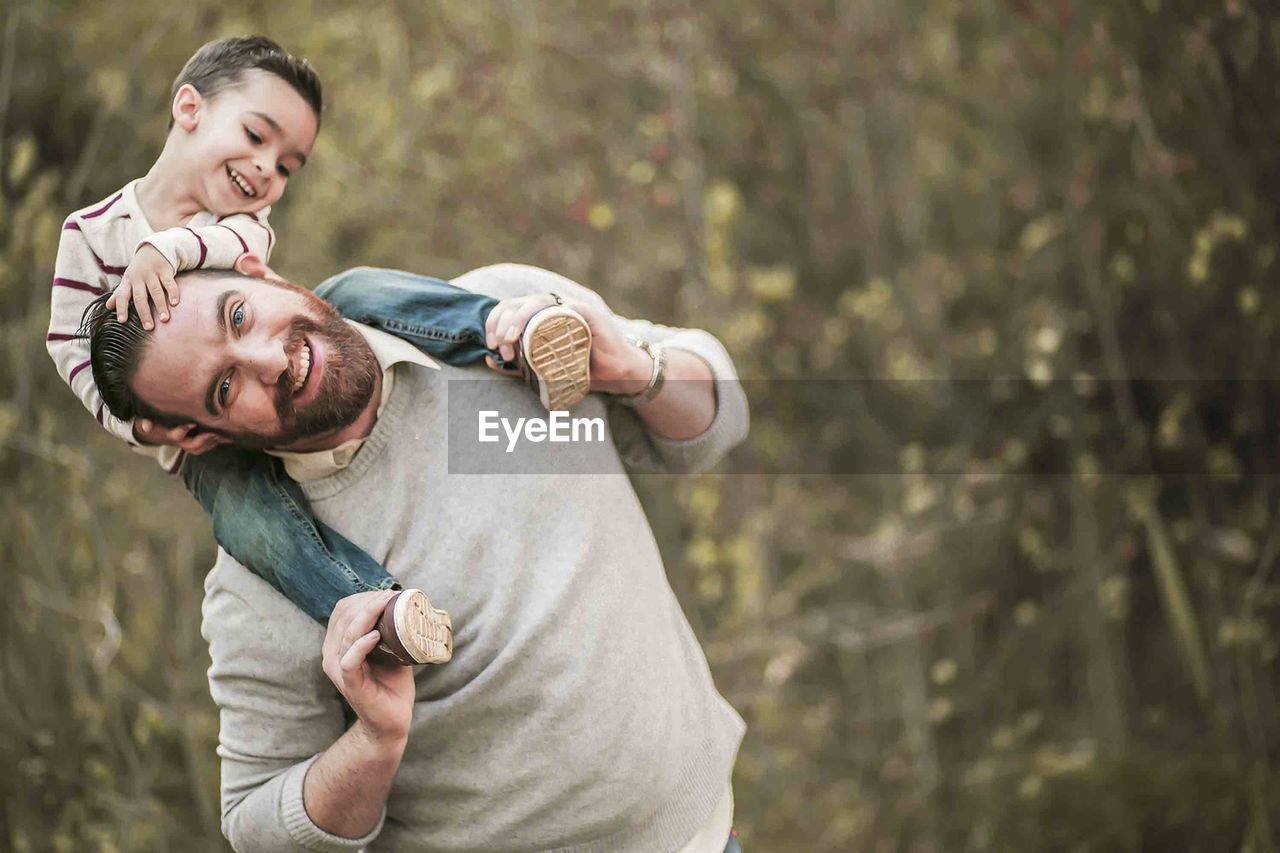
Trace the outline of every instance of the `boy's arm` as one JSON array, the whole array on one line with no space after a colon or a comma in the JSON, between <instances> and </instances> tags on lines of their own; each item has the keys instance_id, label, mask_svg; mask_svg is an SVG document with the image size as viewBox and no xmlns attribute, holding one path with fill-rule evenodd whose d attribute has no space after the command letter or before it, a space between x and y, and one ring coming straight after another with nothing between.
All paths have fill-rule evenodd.
<instances>
[{"instance_id":1,"label":"boy's arm","mask_svg":"<svg viewBox=\"0 0 1280 853\"><path fill-rule=\"evenodd\" d=\"M243 254L252 253L268 263L275 243L275 235L267 220L269 207L255 214L237 214L220 219L216 224L196 227L176 227L153 233L139 243L139 247L149 244L162 254L176 272L198 269L231 269Z\"/></svg>"},{"instance_id":2,"label":"boy's arm","mask_svg":"<svg viewBox=\"0 0 1280 853\"><path fill-rule=\"evenodd\" d=\"M103 270L96 254L74 219L68 219L61 234L51 290L51 318L45 344L58 372L86 408L105 429L125 442L137 452L154 458L168 473L177 473L183 457L179 448L167 446L147 446L139 443L134 433L133 422L119 419L107 409L91 374L89 340L80 336L80 327L89 304L113 284L114 276Z\"/></svg>"},{"instance_id":3,"label":"boy's arm","mask_svg":"<svg viewBox=\"0 0 1280 853\"><path fill-rule=\"evenodd\" d=\"M60 375L92 415L110 432L132 445L136 445L131 423L120 420L107 411L93 379L90 367L88 340L78 336L84 312L93 299L105 292L111 283L99 263L87 240L74 221L69 219L63 226L54 271L51 295L51 318L46 340L47 349Z\"/></svg>"}]
</instances>

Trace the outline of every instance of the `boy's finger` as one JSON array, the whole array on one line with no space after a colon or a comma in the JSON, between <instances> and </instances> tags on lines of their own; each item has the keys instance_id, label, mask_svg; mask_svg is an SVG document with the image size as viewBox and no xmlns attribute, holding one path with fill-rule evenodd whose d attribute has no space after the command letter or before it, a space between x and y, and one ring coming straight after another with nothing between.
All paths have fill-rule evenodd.
<instances>
[{"instance_id":1,"label":"boy's finger","mask_svg":"<svg viewBox=\"0 0 1280 853\"><path fill-rule=\"evenodd\" d=\"M118 322L123 323L128 319L128 313L130 285L126 282L122 282L116 288L107 304L116 311L116 318Z\"/></svg>"},{"instance_id":2,"label":"boy's finger","mask_svg":"<svg viewBox=\"0 0 1280 853\"><path fill-rule=\"evenodd\" d=\"M511 368L506 368L499 366L492 356L485 356L485 363L493 370L504 375L516 377L520 375L518 370Z\"/></svg>"},{"instance_id":3,"label":"boy's finger","mask_svg":"<svg viewBox=\"0 0 1280 853\"><path fill-rule=\"evenodd\" d=\"M150 278L147 283L148 294L153 302L157 313L161 321L167 321L169 317L168 311L166 306L167 300L159 277L155 276Z\"/></svg>"},{"instance_id":4,"label":"boy's finger","mask_svg":"<svg viewBox=\"0 0 1280 853\"><path fill-rule=\"evenodd\" d=\"M153 325L151 309L147 296L147 290L145 284L141 282L135 281L132 288L133 303L139 315L140 320L144 329L148 330L152 329Z\"/></svg>"},{"instance_id":5,"label":"boy's finger","mask_svg":"<svg viewBox=\"0 0 1280 853\"><path fill-rule=\"evenodd\" d=\"M497 349L498 344L497 336L502 316L505 312L505 306L499 303L491 312L486 321L486 347L491 350Z\"/></svg>"},{"instance_id":6,"label":"boy's finger","mask_svg":"<svg viewBox=\"0 0 1280 853\"><path fill-rule=\"evenodd\" d=\"M162 283L169 296L169 305L176 306L179 301L179 288L175 278L171 275L162 276Z\"/></svg>"}]
</instances>

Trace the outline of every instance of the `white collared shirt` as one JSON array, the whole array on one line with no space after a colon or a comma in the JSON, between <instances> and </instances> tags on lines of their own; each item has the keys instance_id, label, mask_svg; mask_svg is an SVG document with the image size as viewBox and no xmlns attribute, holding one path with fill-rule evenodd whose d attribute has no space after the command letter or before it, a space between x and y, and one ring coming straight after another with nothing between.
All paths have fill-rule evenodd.
<instances>
[{"instance_id":1,"label":"white collared shirt","mask_svg":"<svg viewBox=\"0 0 1280 853\"><path fill-rule=\"evenodd\" d=\"M438 364L413 345L402 339L373 327L348 320L346 322L358 331L369 345L382 371L382 383L377 415L381 415L391 394L394 382L394 365L406 362L433 369L440 369ZM282 459L287 474L298 483L324 478L348 466L366 439L356 438L347 441L332 449L304 452L269 450L265 452Z\"/></svg>"}]
</instances>

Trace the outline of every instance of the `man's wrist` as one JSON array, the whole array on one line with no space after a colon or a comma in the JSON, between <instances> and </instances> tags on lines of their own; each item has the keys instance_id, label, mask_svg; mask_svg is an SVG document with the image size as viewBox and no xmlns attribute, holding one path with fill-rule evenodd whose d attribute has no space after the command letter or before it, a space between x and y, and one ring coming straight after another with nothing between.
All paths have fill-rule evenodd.
<instances>
[{"instance_id":1,"label":"man's wrist","mask_svg":"<svg viewBox=\"0 0 1280 853\"><path fill-rule=\"evenodd\" d=\"M379 732L367 724L361 719L357 719L352 728L352 734L363 752L372 759L389 761L398 764L407 745L408 732Z\"/></svg>"},{"instance_id":2,"label":"man's wrist","mask_svg":"<svg viewBox=\"0 0 1280 853\"><path fill-rule=\"evenodd\" d=\"M644 352L649 361L648 374L643 385L637 390L624 394L618 394L614 397L619 403L631 407L642 407L657 397L665 384L667 364L667 353L661 345L651 343L628 336L628 341L635 347Z\"/></svg>"},{"instance_id":3,"label":"man's wrist","mask_svg":"<svg viewBox=\"0 0 1280 853\"><path fill-rule=\"evenodd\" d=\"M593 390L620 396L631 396L643 392L648 386L653 370L653 359L646 351L633 344L629 344L625 349L626 359L619 367L614 377L610 380L593 384Z\"/></svg>"}]
</instances>

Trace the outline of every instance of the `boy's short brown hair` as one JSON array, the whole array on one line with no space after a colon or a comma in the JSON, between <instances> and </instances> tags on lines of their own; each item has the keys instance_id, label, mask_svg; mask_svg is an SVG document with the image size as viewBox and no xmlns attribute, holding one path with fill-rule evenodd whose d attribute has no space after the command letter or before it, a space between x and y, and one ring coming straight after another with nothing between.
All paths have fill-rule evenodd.
<instances>
[{"instance_id":1,"label":"boy's short brown hair","mask_svg":"<svg viewBox=\"0 0 1280 853\"><path fill-rule=\"evenodd\" d=\"M255 35L222 39L205 44L191 57L173 83L170 95L170 102L182 85L191 84L204 98L209 98L240 81L246 71L260 70L273 74L288 83L312 107L318 122L322 112L322 90L317 72L306 59L294 57L269 38ZM174 124L171 116L169 126Z\"/></svg>"}]
</instances>

